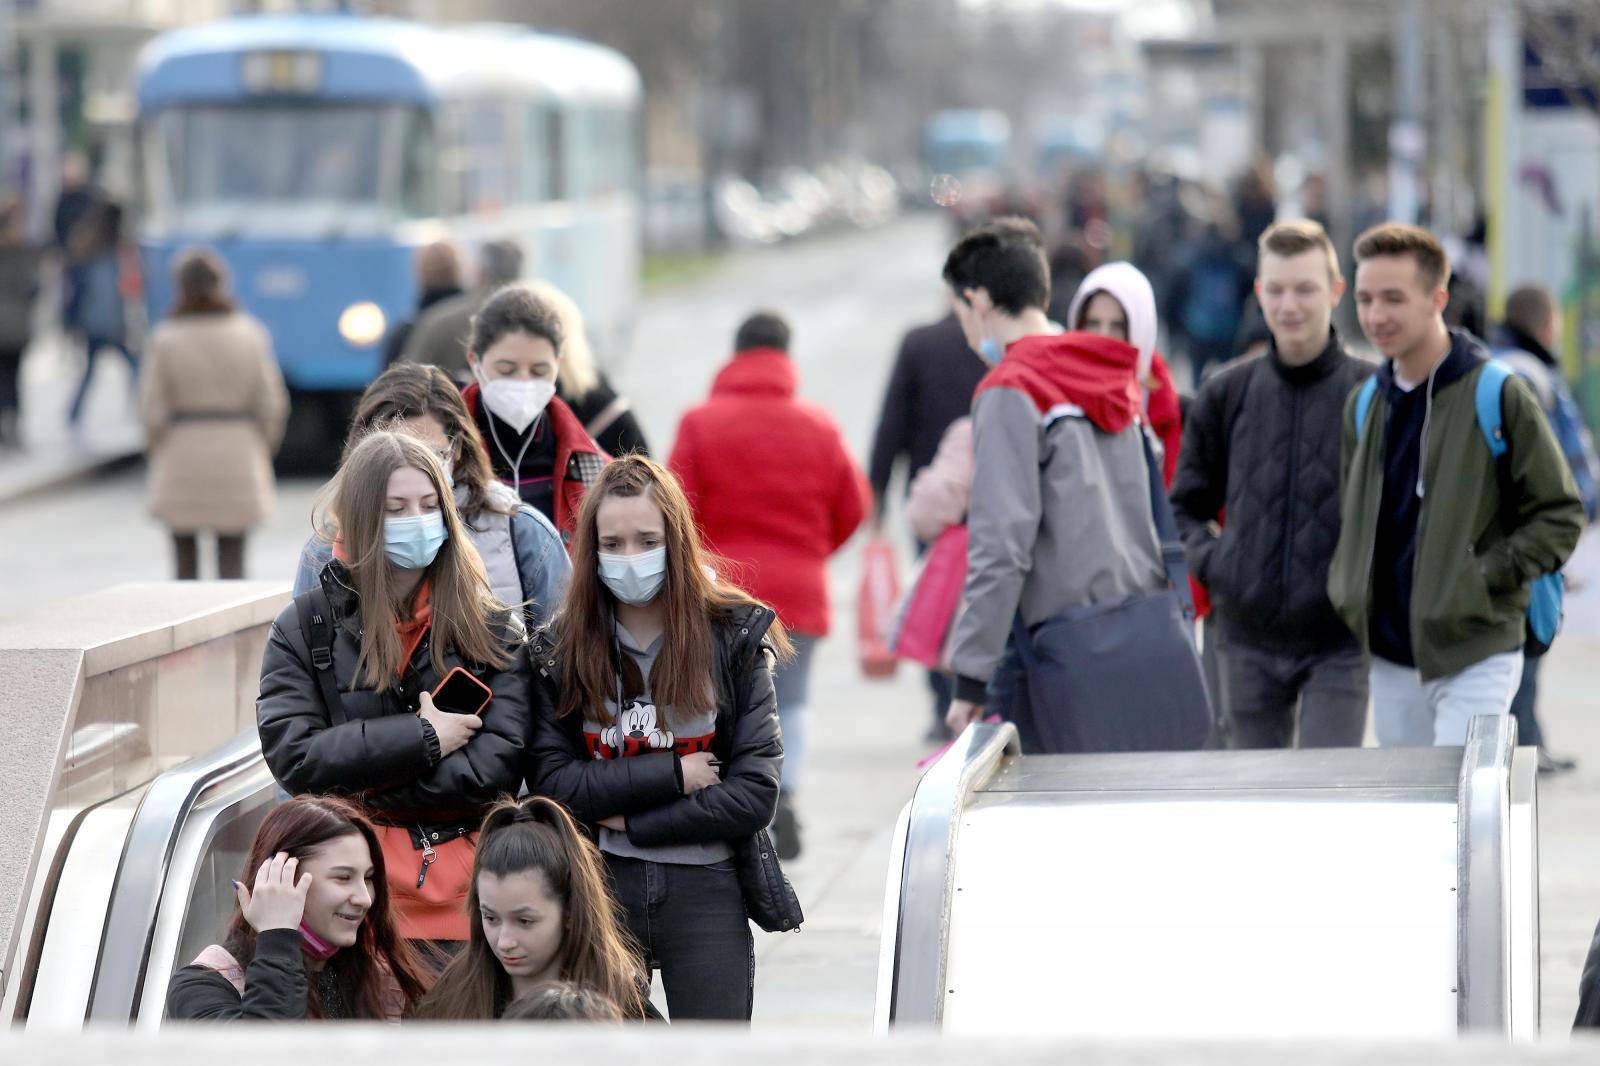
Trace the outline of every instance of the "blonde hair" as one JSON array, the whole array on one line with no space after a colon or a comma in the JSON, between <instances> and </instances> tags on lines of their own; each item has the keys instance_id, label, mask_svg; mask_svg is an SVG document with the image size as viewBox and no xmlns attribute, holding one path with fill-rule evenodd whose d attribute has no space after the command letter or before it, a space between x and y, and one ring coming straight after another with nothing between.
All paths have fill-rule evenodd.
<instances>
[{"instance_id":1,"label":"blonde hair","mask_svg":"<svg viewBox=\"0 0 1600 1066\"><path fill-rule=\"evenodd\" d=\"M558 379L564 397L570 401L582 400L599 385L599 374L588 340L583 315L575 302L562 290L542 279L525 283L538 297L554 310L561 323L564 338L558 363Z\"/></svg>"},{"instance_id":2,"label":"blonde hair","mask_svg":"<svg viewBox=\"0 0 1600 1066\"><path fill-rule=\"evenodd\" d=\"M423 576L431 585L431 658L435 671L444 674L444 653L450 649L475 665L502 667L509 661L507 638L497 635L496 625L507 609L495 601L465 524L461 519L437 455L413 436L393 431L371 431L349 449L327 494L328 516L337 532L351 577L360 597L361 646L354 683L363 682L380 692L395 686L405 663L405 650L396 629L397 620L410 609L395 588L385 549L385 508L390 477L397 469L414 468L426 474L437 496L448 536Z\"/></svg>"}]
</instances>

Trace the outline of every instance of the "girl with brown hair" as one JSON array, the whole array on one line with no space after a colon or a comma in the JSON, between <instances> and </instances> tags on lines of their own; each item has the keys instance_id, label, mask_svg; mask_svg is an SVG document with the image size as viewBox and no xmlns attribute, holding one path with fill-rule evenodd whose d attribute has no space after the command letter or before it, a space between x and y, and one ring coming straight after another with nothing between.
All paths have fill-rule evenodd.
<instances>
[{"instance_id":1,"label":"girl with brown hair","mask_svg":"<svg viewBox=\"0 0 1600 1066\"><path fill-rule=\"evenodd\" d=\"M456 508L438 455L411 435L373 431L350 449L332 485L333 559L321 572L318 585L279 613L264 656L257 718L264 756L278 781L290 792L359 794L371 811L387 861L402 935L431 942L467 939L466 900L475 834L488 804L520 787L530 718L520 616L493 600ZM449 702L434 703L435 692L457 693ZM459 668L451 688L440 687Z\"/></svg>"},{"instance_id":2,"label":"girl with brown hair","mask_svg":"<svg viewBox=\"0 0 1600 1066\"><path fill-rule=\"evenodd\" d=\"M652 1013L646 998L648 981L637 949L617 919L599 853L562 806L545 797L529 796L519 802L504 800L491 809L482 826L467 907L472 932L466 946L448 966L418 1010L422 1019L487 1020L501 1017L512 1002L550 981L563 981L596 992L618 1006L625 1017L643 1019Z\"/></svg>"},{"instance_id":3,"label":"girl with brown hair","mask_svg":"<svg viewBox=\"0 0 1600 1066\"><path fill-rule=\"evenodd\" d=\"M579 820L599 825L598 842L625 918L651 966L660 966L671 1019L750 1020L754 971L746 907L733 859L738 848L770 823L776 806L783 753L772 679L773 659L787 657L791 648L772 610L715 577L682 490L671 472L647 459L628 455L609 463L582 503L572 548L574 574L559 616L530 646L536 669L530 788L563 803Z\"/></svg>"},{"instance_id":4,"label":"girl with brown hair","mask_svg":"<svg viewBox=\"0 0 1600 1066\"><path fill-rule=\"evenodd\" d=\"M431 365L404 363L389 368L365 390L355 411L347 448L376 428L407 432L435 451L441 460L469 538L483 562L491 590L500 603L521 605L531 628L547 622L564 591L570 569L565 547L550 520L518 499L514 491L493 478L482 439L458 389L445 372ZM303 548L294 584L295 596L311 590L332 554L333 524L325 514L314 519L315 530Z\"/></svg>"},{"instance_id":5,"label":"girl with brown hair","mask_svg":"<svg viewBox=\"0 0 1600 1066\"><path fill-rule=\"evenodd\" d=\"M148 446L150 512L172 529L178 579L199 578L199 533L215 531L218 574L223 579L243 578L246 531L271 517L277 495L272 459L283 439L289 406L288 395L265 326L233 304L225 266L210 250L192 249L178 256L172 271L176 296L169 318L152 333L140 378L140 414Z\"/></svg>"},{"instance_id":6,"label":"girl with brown hair","mask_svg":"<svg viewBox=\"0 0 1600 1066\"><path fill-rule=\"evenodd\" d=\"M167 1015L173 1020L376 1019L395 1021L409 1015L424 991L423 975L409 946L397 933L385 880L384 858L372 826L352 804L335 798L302 796L271 810L258 830L241 877L250 883L233 882L239 903L221 944L209 945L192 964L175 972L168 987Z\"/></svg>"}]
</instances>

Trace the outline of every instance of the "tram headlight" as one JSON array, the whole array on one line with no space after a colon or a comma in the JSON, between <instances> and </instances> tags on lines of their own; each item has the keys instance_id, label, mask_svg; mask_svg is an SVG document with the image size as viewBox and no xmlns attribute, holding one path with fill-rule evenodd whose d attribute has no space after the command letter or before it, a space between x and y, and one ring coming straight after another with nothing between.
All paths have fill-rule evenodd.
<instances>
[{"instance_id":1,"label":"tram headlight","mask_svg":"<svg viewBox=\"0 0 1600 1066\"><path fill-rule=\"evenodd\" d=\"M379 306L369 300L350 305L341 314L338 323L338 330L343 339L355 347L369 347L383 338L386 328L386 317Z\"/></svg>"}]
</instances>

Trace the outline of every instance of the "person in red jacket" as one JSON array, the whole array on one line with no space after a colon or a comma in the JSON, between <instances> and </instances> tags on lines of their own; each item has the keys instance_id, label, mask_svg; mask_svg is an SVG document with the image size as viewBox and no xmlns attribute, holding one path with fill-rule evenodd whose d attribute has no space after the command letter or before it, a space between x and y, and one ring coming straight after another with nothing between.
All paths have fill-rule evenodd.
<instances>
[{"instance_id":1,"label":"person in red jacket","mask_svg":"<svg viewBox=\"0 0 1600 1066\"><path fill-rule=\"evenodd\" d=\"M788 354L791 329L780 315L763 311L750 317L737 329L734 358L716 374L709 400L683 415L669 462L691 501L700 530L712 550L736 570L732 577L755 597L773 606L795 645L796 659L777 674L775 683L786 757L774 831L780 857L791 858L799 853L799 830L792 799L804 758L808 674L816 642L830 631L825 562L846 541L869 513L871 496L864 473L851 455L833 418L818 406L796 399L798 376Z\"/></svg>"}]
</instances>

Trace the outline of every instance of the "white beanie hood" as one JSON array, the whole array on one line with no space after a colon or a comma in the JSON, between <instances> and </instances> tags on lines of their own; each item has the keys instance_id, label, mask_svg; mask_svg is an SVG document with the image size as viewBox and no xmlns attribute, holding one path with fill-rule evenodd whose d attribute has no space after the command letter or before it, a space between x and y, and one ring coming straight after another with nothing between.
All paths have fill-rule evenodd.
<instances>
[{"instance_id":1,"label":"white beanie hood","mask_svg":"<svg viewBox=\"0 0 1600 1066\"><path fill-rule=\"evenodd\" d=\"M1086 276L1072 299L1065 325L1070 330L1076 330L1086 304L1095 293L1103 291L1115 298L1123 308L1128 322L1128 343L1138 350L1138 377L1141 383L1148 377L1157 342L1157 315L1153 289L1147 277L1130 262L1120 261L1098 266Z\"/></svg>"}]
</instances>

